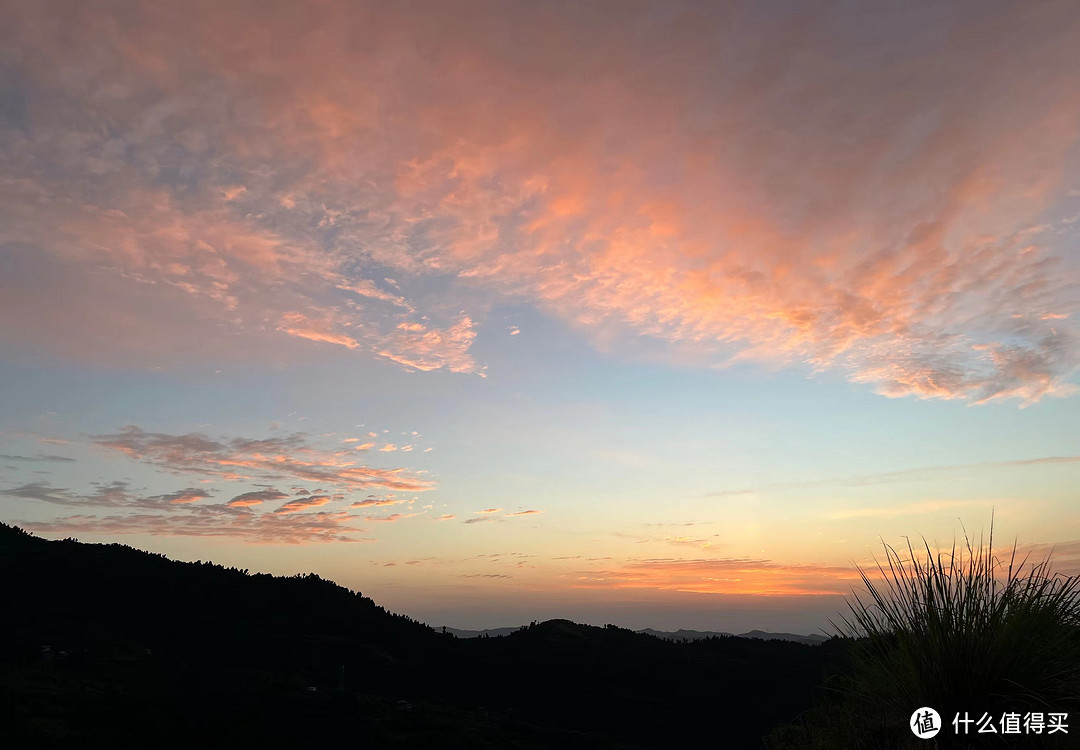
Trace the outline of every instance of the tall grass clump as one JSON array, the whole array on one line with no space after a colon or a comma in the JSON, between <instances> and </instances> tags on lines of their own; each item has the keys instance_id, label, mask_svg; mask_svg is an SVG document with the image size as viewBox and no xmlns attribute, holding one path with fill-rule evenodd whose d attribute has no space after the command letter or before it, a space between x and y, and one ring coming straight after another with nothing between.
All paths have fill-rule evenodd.
<instances>
[{"instance_id":1,"label":"tall grass clump","mask_svg":"<svg viewBox=\"0 0 1080 750\"><path fill-rule=\"evenodd\" d=\"M1049 558L1037 563L1018 559L1015 543L1006 563L994 556L992 522L988 544L972 545L965 532L964 545L934 554L926 540L918 551L909 539L905 556L885 543L885 561L878 561L876 576L859 567L865 593L847 601L850 611L833 624L843 636L853 639L853 664L844 692L870 716L877 715L885 725L905 721L917 707L936 707L947 725L958 711L977 719L985 712L999 718L1004 711L1071 712L1075 721L1080 700L1080 576L1066 576L1052 572Z\"/></svg>"}]
</instances>

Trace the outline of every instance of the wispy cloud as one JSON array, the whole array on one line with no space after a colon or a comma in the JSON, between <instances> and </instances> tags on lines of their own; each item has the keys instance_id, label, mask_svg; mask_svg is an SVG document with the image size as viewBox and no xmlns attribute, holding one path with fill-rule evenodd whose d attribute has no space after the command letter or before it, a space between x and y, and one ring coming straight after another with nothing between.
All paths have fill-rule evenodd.
<instances>
[{"instance_id":1,"label":"wispy cloud","mask_svg":"<svg viewBox=\"0 0 1080 750\"><path fill-rule=\"evenodd\" d=\"M707 493L702 497L721 497L753 494L758 492L781 491L820 487L854 487L910 481L926 481L952 474L968 471L1015 467L1024 467L1044 465L1067 465L1080 463L1080 456L1051 456L1029 459L922 467L886 472L794 482L771 483L753 487L725 490Z\"/></svg>"},{"instance_id":2,"label":"wispy cloud","mask_svg":"<svg viewBox=\"0 0 1080 750\"><path fill-rule=\"evenodd\" d=\"M141 534L168 536L226 537L253 543L297 543L369 540L356 537L365 530L353 525L357 518L344 511L310 513L310 509L332 502L335 498L325 495L312 495L292 500L271 513L258 511L249 506L289 496L274 489L264 489L238 495L227 503L206 503L212 494L204 489L188 488L165 494L149 495L137 492L126 482L97 483L91 492L83 493L38 482L0 490L0 495L80 508L80 514L43 521L19 521L20 526L36 531L62 533ZM133 511L122 515L99 516L95 511L102 508L117 508Z\"/></svg>"},{"instance_id":3,"label":"wispy cloud","mask_svg":"<svg viewBox=\"0 0 1080 750\"><path fill-rule=\"evenodd\" d=\"M712 544L713 540L706 538L682 536L670 536L663 539L665 543L675 546L683 546L694 547L702 549L708 549Z\"/></svg>"},{"instance_id":4,"label":"wispy cloud","mask_svg":"<svg viewBox=\"0 0 1080 750\"><path fill-rule=\"evenodd\" d=\"M511 579L514 577L508 574L482 573L476 573L474 574L462 574L460 578L475 578L498 579Z\"/></svg>"},{"instance_id":5,"label":"wispy cloud","mask_svg":"<svg viewBox=\"0 0 1080 750\"><path fill-rule=\"evenodd\" d=\"M401 504L407 502L406 498L392 497L384 497L368 496L362 500L353 502L350 507L355 508L375 507Z\"/></svg>"},{"instance_id":6,"label":"wispy cloud","mask_svg":"<svg viewBox=\"0 0 1080 750\"><path fill-rule=\"evenodd\" d=\"M302 432L264 439L232 438L218 440L199 433L177 435L147 432L136 426L127 426L117 433L91 436L96 445L125 454L131 458L168 471L228 479L297 480L327 484L349 492L374 488L417 492L431 489L434 483L419 478L402 469L382 469L365 466L339 456L335 451L317 449Z\"/></svg>"},{"instance_id":7,"label":"wispy cloud","mask_svg":"<svg viewBox=\"0 0 1080 750\"><path fill-rule=\"evenodd\" d=\"M93 445L128 457L167 474L194 475L203 483L245 483L256 488L234 494L227 502L207 503L215 491L190 487L163 494L151 494L137 489L125 481L92 484L90 492L81 492L40 481L0 489L0 495L83 509L77 516L37 522L36 529L168 535L231 536L244 541L287 542L353 540L362 530L351 525L357 518L346 511L312 512L317 508L347 500L349 492L385 490L413 493L433 488L433 483L400 468L383 469L365 466L352 459L354 451L339 451L340 443L324 449L301 432L265 438L215 438L199 433L173 434L149 432L132 425L114 433L89 436ZM392 492L386 496L374 494L352 504L353 509L397 504L407 501ZM95 516L95 509L118 508L134 511L127 515ZM277 480L305 482L285 492L266 482ZM277 507L263 511L256 507L275 501L286 501ZM389 520L405 519L414 514L394 514ZM272 520L285 517L297 519L292 521Z\"/></svg>"},{"instance_id":8,"label":"wispy cloud","mask_svg":"<svg viewBox=\"0 0 1080 750\"><path fill-rule=\"evenodd\" d=\"M76 462L74 458L52 454L40 454L33 456L27 456L7 454L0 454L0 459L31 462Z\"/></svg>"},{"instance_id":9,"label":"wispy cloud","mask_svg":"<svg viewBox=\"0 0 1080 750\"><path fill-rule=\"evenodd\" d=\"M251 543L276 544L294 544L371 541L355 535L364 531L351 525L354 518L343 511L280 515L268 513L254 513L243 508L230 508L226 506L205 506L180 515L161 515L139 514L100 517L87 515L77 515L45 521L23 521L18 524L31 531L72 534L89 533L109 535L132 534L229 538Z\"/></svg>"},{"instance_id":10,"label":"wispy cloud","mask_svg":"<svg viewBox=\"0 0 1080 750\"><path fill-rule=\"evenodd\" d=\"M838 520L861 518L875 518L888 519L907 516L939 513L945 511L952 512L961 508L969 508L973 506L987 506L992 509L995 504L995 500L965 499L955 499L951 500L930 500L882 506L843 509L825 514L827 518Z\"/></svg>"},{"instance_id":11,"label":"wispy cloud","mask_svg":"<svg viewBox=\"0 0 1080 750\"><path fill-rule=\"evenodd\" d=\"M34 482L7 489L0 489L0 494L18 498L35 500L52 504L73 506L148 508L168 510L170 506L193 503L208 499L211 495L204 489L188 488L165 494L148 496L137 493L132 490L129 483L120 480L108 483L98 483L91 493L79 493L66 488L56 488L45 482Z\"/></svg>"},{"instance_id":12,"label":"wispy cloud","mask_svg":"<svg viewBox=\"0 0 1080 750\"><path fill-rule=\"evenodd\" d=\"M375 522L394 522L414 517L420 514L414 513L394 513L386 516L366 516L364 520Z\"/></svg>"}]
</instances>

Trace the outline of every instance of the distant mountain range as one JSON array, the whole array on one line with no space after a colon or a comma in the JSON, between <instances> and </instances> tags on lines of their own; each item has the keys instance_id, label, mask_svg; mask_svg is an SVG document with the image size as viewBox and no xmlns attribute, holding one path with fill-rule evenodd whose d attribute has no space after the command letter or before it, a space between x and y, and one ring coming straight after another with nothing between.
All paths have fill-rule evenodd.
<instances>
[{"instance_id":1,"label":"distant mountain range","mask_svg":"<svg viewBox=\"0 0 1080 750\"><path fill-rule=\"evenodd\" d=\"M818 645L830 639L828 636L818 634L804 635L781 632L768 632L755 629L744 633L736 634L725 632L688 630L681 629L673 632L659 631L646 628L635 632L651 635L665 640L676 641L686 640L693 641L713 637L733 637L766 640L790 641L810 645Z\"/></svg>"},{"instance_id":2,"label":"distant mountain range","mask_svg":"<svg viewBox=\"0 0 1080 750\"><path fill-rule=\"evenodd\" d=\"M708 638L741 638L788 641L810 645L818 645L830 639L828 636L816 634L804 635L781 632L768 632L755 629L744 633L736 634L719 631L701 631L680 629L676 631L660 631L649 628L644 628L633 632L652 636L669 641L695 641ZM445 626L437 629L461 638L498 637L506 636L524 629L526 626L496 628L480 630L461 629Z\"/></svg>"}]
</instances>

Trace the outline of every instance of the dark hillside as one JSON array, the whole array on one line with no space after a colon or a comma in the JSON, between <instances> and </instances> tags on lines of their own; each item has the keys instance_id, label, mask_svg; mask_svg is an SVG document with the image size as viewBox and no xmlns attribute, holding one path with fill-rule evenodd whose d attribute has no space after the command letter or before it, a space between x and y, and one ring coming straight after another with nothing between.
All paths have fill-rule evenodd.
<instances>
[{"instance_id":1,"label":"dark hillside","mask_svg":"<svg viewBox=\"0 0 1080 750\"><path fill-rule=\"evenodd\" d=\"M316 576L272 577L205 563L181 563L124 546L43 540L0 524L0 569L4 605L0 610L0 744L15 747L48 745L119 746L154 738L154 745L233 742L308 747L343 741L368 747L613 748L673 747L708 738L730 747L761 747L761 736L809 707L830 661L837 658L839 647L724 637L679 644L612 626L599 628L558 620L535 624L505 637L458 639L379 607L369 599Z\"/></svg>"},{"instance_id":2,"label":"dark hillside","mask_svg":"<svg viewBox=\"0 0 1080 750\"><path fill-rule=\"evenodd\" d=\"M465 695L483 696L487 705L516 706L532 721L543 724L562 722L603 731L652 747L685 746L707 737L731 739L732 747L760 747L761 727L771 727L808 708L822 680L826 666L838 657L836 645L824 648L779 641L770 642L738 638L711 638L688 643L675 643L613 626L598 628L558 619L534 625L507 637L458 641L475 670Z\"/></svg>"}]
</instances>

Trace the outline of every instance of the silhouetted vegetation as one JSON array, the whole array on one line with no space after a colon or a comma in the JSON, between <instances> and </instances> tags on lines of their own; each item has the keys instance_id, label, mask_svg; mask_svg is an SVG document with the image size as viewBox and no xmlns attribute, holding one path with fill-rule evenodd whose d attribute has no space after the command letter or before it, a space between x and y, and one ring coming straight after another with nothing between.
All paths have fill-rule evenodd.
<instances>
[{"instance_id":1,"label":"silhouetted vegetation","mask_svg":"<svg viewBox=\"0 0 1080 750\"><path fill-rule=\"evenodd\" d=\"M0 617L0 747L89 746L144 744L191 747L192 743L320 747L331 741L378 748L683 748L707 739L712 747L761 747L764 734L810 708L824 676L842 660L845 646L838 638L819 646L728 637L676 643L616 627L590 627L562 620L535 623L506 637L458 639L381 608L369 599L315 576L273 577L202 562L185 564L123 546L44 540L0 524L0 562L4 591Z\"/></svg>"},{"instance_id":2,"label":"silhouetted vegetation","mask_svg":"<svg viewBox=\"0 0 1080 750\"><path fill-rule=\"evenodd\" d=\"M885 561L874 576L860 570L866 593L849 602L850 612L836 628L852 642L850 667L831 679L832 693L799 724L782 728L772 735L770 746L776 750L844 747L873 749L928 747L895 719L926 705L938 710L945 728L930 745L943 748L1048 747L1080 747L1080 620L1080 578L1052 574L1049 560L1034 564L1018 559L1015 545L1007 562L994 558L992 525L989 542L973 547L969 540L947 553L934 554L924 541L925 555L908 544L906 557L886 544ZM1070 713L1072 720L1069 732L1002 734L999 719L1005 712ZM959 713L977 720L984 714L994 717L997 733L958 733L950 722Z\"/></svg>"}]
</instances>

